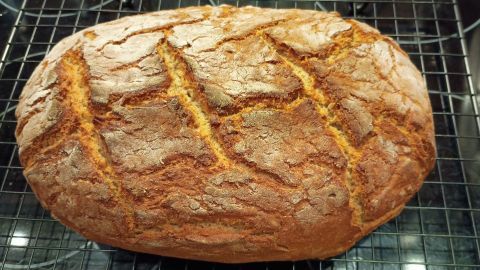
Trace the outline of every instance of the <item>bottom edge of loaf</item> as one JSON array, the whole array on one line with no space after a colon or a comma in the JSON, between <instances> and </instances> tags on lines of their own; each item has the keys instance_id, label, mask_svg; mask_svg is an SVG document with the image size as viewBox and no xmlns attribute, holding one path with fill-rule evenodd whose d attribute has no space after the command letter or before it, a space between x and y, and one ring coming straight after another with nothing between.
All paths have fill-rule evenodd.
<instances>
[{"instance_id":1,"label":"bottom edge of loaf","mask_svg":"<svg viewBox=\"0 0 480 270\"><path fill-rule=\"evenodd\" d=\"M237 257L226 256L224 257L218 256L218 253L215 257L199 256L192 253L186 254L181 252L177 252L175 249L161 248L162 249L148 248L143 246L127 244L119 239L107 238L103 236L89 232L82 231L73 224L60 217L57 217L53 211L52 216L60 222L86 238L92 241L131 251L175 258L193 260L203 261L232 264L237 263L246 263L268 261L295 261L313 259L317 259L322 260L330 258L340 254L346 251L355 245L360 240L365 237L374 230L391 219L399 215L405 206L406 205L400 205L376 220L365 224L360 233L355 236L355 238L350 241L348 246L342 247L336 250L326 250L324 253L311 256L306 249L304 256L301 256L302 252L297 252L294 257L289 257L287 252L284 256L267 257L269 255L262 257L252 253L251 256L244 255Z\"/></svg>"}]
</instances>

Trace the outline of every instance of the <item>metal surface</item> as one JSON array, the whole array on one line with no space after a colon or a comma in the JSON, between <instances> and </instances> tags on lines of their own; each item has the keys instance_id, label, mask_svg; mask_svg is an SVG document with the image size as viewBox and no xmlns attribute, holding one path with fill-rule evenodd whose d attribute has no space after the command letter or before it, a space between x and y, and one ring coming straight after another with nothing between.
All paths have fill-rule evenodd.
<instances>
[{"instance_id":1,"label":"metal surface","mask_svg":"<svg viewBox=\"0 0 480 270\"><path fill-rule=\"evenodd\" d=\"M480 118L469 67L458 3L454 0L435 0L295 1L166 1L132 0L128 1L50 0L3 1L10 5L9 14L15 18L9 34L1 33L7 38L0 61L0 270L7 269L397 269L412 270L435 269L480 269L480 177L479 172ZM194 5L220 4L255 5L268 7L336 10L346 17L354 17L376 27L397 40L422 72L428 86L434 114L438 154L436 166L418 194L408 205L401 215L381 227L344 254L327 261L314 261L226 265L182 260L129 252L90 242L54 220L41 207L22 176L14 135L15 122L14 111L21 90L34 68L55 43L67 36L88 26L136 13ZM0 10L5 15L6 9L0 5Z\"/></svg>"}]
</instances>

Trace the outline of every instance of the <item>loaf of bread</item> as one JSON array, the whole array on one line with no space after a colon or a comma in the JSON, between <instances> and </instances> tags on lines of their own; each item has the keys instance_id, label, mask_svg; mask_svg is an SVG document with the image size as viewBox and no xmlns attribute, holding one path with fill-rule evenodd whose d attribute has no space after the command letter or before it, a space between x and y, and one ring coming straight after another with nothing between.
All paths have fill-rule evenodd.
<instances>
[{"instance_id":1,"label":"loaf of bread","mask_svg":"<svg viewBox=\"0 0 480 270\"><path fill-rule=\"evenodd\" d=\"M58 220L89 239L130 250L176 257L229 263L240 262L326 258L345 251L370 232L398 214L420 186L434 164L435 148L431 106L422 76L396 43L369 26L354 20L343 20L338 14L301 10L282 10L222 6L186 8L127 17L88 28L65 39L55 46L35 70L22 92L16 112L18 120L16 135L25 176L41 203Z\"/></svg>"}]
</instances>

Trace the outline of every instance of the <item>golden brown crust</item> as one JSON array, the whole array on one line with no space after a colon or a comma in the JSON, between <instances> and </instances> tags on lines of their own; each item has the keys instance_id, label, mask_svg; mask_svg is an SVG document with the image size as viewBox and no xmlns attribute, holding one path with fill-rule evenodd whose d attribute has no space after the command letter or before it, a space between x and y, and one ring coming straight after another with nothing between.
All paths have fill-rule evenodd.
<instances>
[{"instance_id":1,"label":"golden brown crust","mask_svg":"<svg viewBox=\"0 0 480 270\"><path fill-rule=\"evenodd\" d=\"M44 207L63 223L91 239L132 250L177 257L224 262L238 262L324 258L341 253L384 222L398 214L423 181L433 166L435 154L431 109L422 77L398 45L369 26L352 20L343 20L337 14L297 10L276 10L222 6L188 8L129 17L92 27L61 41L37 68L23 90L16 113L19 122L16 134L25 175Z\"/></svg>"}]
</instances>

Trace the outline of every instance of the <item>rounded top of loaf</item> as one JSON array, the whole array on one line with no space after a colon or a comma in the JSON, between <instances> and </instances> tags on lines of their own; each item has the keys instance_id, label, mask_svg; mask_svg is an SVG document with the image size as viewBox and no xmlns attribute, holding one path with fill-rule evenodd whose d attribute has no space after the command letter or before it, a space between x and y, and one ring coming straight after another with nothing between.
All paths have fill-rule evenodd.
<instances>
[{"instance_id":1,"label":"rounded top of loaf","mask_svg":"<svg viewBox=\"0 0 480 270\"><path fill-rule=\"evenodd\" d=\"M35 70L22 92L16 112L18 123L16 135L25 176L42 204L60 221L90 239L133 250L169 256L224 262L238 262L324 258L341 253L371 231L397 214L418 189L433 166L435 154L432 114L425 84L420 73L396 43L369 26L354 20L343 20L338 14L301 10L279 10L245 7L220 6L186 8L128 17L91 27L66 38L56 45Z\"/></svg>"}]
</instances>

